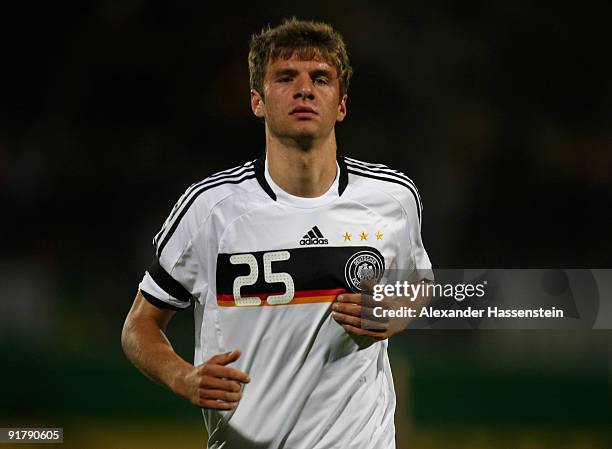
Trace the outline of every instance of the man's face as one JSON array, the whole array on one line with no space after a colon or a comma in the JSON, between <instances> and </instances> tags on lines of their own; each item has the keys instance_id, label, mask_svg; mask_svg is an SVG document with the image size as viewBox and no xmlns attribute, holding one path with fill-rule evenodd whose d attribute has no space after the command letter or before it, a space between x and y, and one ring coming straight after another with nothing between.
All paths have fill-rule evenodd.
<instances>
[{"instance_id":1,"label":"man's face","mask_svg":"<svg viewBox=\"0 0 612 449\"><path fill-rule=\"evenodd\" d=\"M255 90L251 90L251 103L254 114L265 119L268 132L279 138L289 138L300 141L311 142L328 136L332 131L336 122L343 120L346 114L346 94L339 100L339 83L337 71L334 66L320 60L301 60L294 55L288 60L280 59L268 64L264 80L264 96Z\"/></svg>"}]
</instances>

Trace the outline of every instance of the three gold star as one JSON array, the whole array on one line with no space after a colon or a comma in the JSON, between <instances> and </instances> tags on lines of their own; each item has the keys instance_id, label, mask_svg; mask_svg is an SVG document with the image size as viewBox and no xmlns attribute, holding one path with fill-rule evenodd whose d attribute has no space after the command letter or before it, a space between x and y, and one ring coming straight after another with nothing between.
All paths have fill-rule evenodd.
<instances>
[{"instance_id":1,"label":"three gold star","mask_svg":"<svg viewBox=\"0 0 612 449\"><path fill-rule=\"evenodd\" d=\"M361 241L367 241L369 236L369 234L364 231L363 230L359 235ZM351 241L353 235L348 232L344 232L343 237L344 241ZM384 235L381 231L377 231L375 235L376 236L376 240L382 240Z\"/></svg>"}]
</instances>

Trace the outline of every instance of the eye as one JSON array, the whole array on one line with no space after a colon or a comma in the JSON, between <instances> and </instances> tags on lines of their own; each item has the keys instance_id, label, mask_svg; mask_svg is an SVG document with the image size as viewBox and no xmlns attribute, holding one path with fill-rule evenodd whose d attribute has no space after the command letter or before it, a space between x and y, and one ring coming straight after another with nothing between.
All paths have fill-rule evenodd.
<instances>
[{"instance_id":1,"label":"eye","mask_svg":"<svg viewBox=\"0 0 612 449\"><path fill-rule=\"evenodd\" d=\"M318 85L326 85L329 83L327 78L325 77L317 77L316 79L315 77L314 83Z\"/></svg>"},{"instance_id":2,"label":"eye","mask_svg":"<svg viewBox=\"0 0 612 449\"><path fill-rule=\"evenodd\" d=\"M288 76L285 76L278 79L277 82L281 83L285 83L290 82L292 78Z\"/></svg>"}]
</instances>

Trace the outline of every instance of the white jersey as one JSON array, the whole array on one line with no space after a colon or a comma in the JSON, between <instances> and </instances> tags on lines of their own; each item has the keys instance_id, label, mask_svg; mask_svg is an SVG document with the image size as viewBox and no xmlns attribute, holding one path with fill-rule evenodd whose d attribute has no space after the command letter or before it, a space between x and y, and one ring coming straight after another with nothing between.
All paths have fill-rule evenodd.
<instances>
[{"instance_id":1,"label":"white jersey","mask_svg":"<svg viewBox=\"0 0 612 449\"><path fill-rule=\"evenodd\" d=\"M208 447L214 449L282 448L303 449L355 448L390 449L395 447L394 411L395 396L385 340L367 344L350 335L331 316L331 304L341 292L360 292L363 279L380 279L385 269L431 269L420 235L421 201L413 182L401 173L381 165L338 157L337 177L328 192L317 198L293 197L279 188L270 177L264 157L219 173L191 186L181 197L154 241L158 263L146 273L139 287L144 296L156 306L183 309L194 300L196 342L194 364L200 364L217 354L240 348L243 354L232 366L250 374L251 382L243 387L243 397L234 411L203 410L209 436Z\"/></svg>"}]
</instances>

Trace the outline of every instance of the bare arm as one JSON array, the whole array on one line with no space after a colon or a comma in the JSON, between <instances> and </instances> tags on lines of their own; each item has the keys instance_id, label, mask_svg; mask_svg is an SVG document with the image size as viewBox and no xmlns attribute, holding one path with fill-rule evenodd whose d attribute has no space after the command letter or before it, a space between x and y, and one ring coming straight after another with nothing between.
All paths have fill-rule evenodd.
<instances>
[{"instance_id":1,"label":"bare arm","mask_svg":"<svg viewBox=\"0 0 612 449\"><path fill-rule=\"evenodd\" d=\"M181 358L173 349L165 334L168 323L175 314L173 310L159 308L149 303L139 291L124 324L121 339L123 351L131 362L148 377L200 407L220 409L230 409L235 407L240 399L241 384L250 380L247 374L225 365L238 359L240 355L239 350L214 356L202 365L194 366Z\"/></svg>"},{"instance_id":2,"label":"bare arm","mask_svg":"<svg viewBox=\"0 0 612 449\"><path fill-rule=\"evenodd\" d=\"M179 378L194 367L178 356L174 351L165 333L168 324L176 312L172 310L158 308L149 303L139 291L125 321L122 333L122 346L125 354L134 365L148 377L175 392L179 388Z\"/></svg>"}]
</instances>

